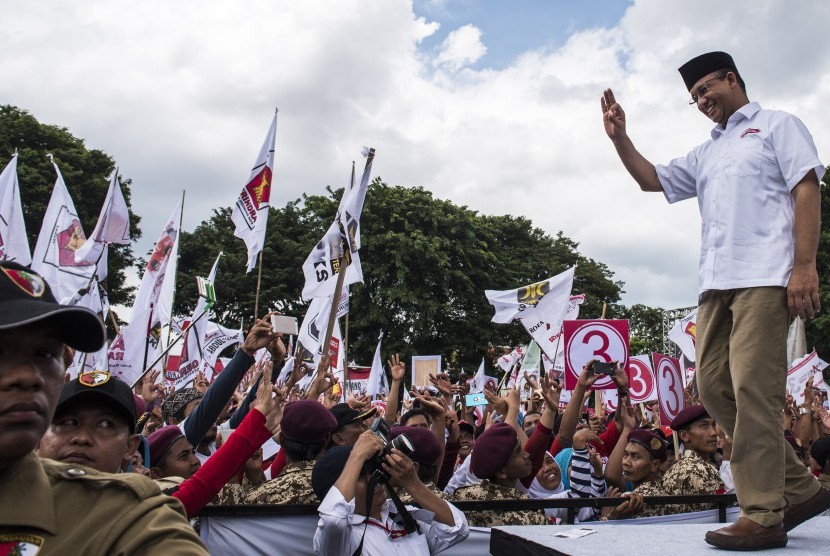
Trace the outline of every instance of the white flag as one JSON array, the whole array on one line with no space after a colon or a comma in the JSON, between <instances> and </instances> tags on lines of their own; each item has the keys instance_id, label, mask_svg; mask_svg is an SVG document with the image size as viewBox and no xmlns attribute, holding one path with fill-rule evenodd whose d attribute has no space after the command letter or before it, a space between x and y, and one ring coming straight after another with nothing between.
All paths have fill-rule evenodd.
<instances>
[{"instance_id":1,"label":"white flag","mask_svg":"<svg viewBox=\"0 0 830 556\"><path fill-rule=\"evenodd\" d=\"M330 298L313 298L299 329L298 334L298 344L300 345L311 354L315 355L320 352L320 348L325 336L329 313L325 310L327 305L327 300L330 304Z\"/></svg>"},{"instance_id":2,"label":"white flag","mask_svg":"<svg viewBox=\"0 0 830 556\"><path fill-rule=\"evenodd\" d=\"M76 262L74 253L86 242L86 237L64 181L57 165L52 162L57 174L55 186L47 208L33 256L31 268L40 274L50 285L58 300L70 299L80 290L87 287L93 275L94 264L86 261ZM105 256L100 263L106 268Z\"/></svg>"},{"instance_id":3,"label":"white flag","mask_svg":"<svg viewBox=\"0 0 830 556\"><path fill-rule=\"evenodd\" d=\"M388 386L381 356L382 331L374 354L369 380L368 378L367 393L371 399L385 391L388 392Z\"/></svg>"},{"instance_id":4,"label":"white flag","mask_svg":"<svg viewBox=\"0 0 830 556\"><path fill-rule=\"evenodd\" d=\"M159 293L158 300L156 304L156 313L157 319L163 326L175 324L172 314L173 303L175 295L175 289L178 258L178 252L181 234L179 230L174 239L168 258L167 266ZM181 334L181 328L179 325L178 329L174 326L174 331Z\"/></svg>"},{"instance_id":5,"label":"white flag","mask_svg":"<svg viewBox=\"0 0 830 556\"><path fill-rule=\"evenodd\" d=\"M524 387L528 384L525 377L525 373L532 377L539 385L540 375L541 351L539 346L535 341L531 341L522 360L522 363L518 373L517 382L517 386L520 391L522 399L527 399L532 392L529 392L529 384L527 389Z\"/></svg>"},{"instance_id":6,"label":"white flag","mask_svg":"<svg viewBox=\"0 0 830 556\"><path fill-rule=\"evenodd\" d=\"M670 340L676 344L681 350L684 356L691 362L695 362L696 320L697 308L689 314L681 319L673 326L668 335Z\"/></svg>"},{"instance_id":7,"label":"white flag","mask_svg":"<svg viewBox=\"0 0 830 556\"><path fill-rule=\"evenodd\" d=\"M81 262L86 261L95 262L99 260L108 243L123 244L129 244L131 240L130 235L129 211L118 182L117 169L112 178L106 197L94 231L88 239L75 253L75 262ZM103 272L98 272L99 279L103 280L106 276L106 265L103 265Z\"/></svg>"},{"instance_id":8,"label":"white flag","mask_svg":"<svg viewBox=\"0 0 830 556\"><path fill-rule=\"evenodd\" d=\"M4 170L0 175L0 260L14 261L26 266L32 264L32 258L28 242L22 209L17 172L17 153L15 153Z\"/></svg>"},{"instance_id":9,"label":"white flag","mask_svg":"<svg viewBox=\"0 0 830 556\"><path fill-rule=\"evenodd\" d=\"M516 363L520 361L524 354L524 346L516 346L510 353L500 356L497 361L497 365L505 372L510 372Z\"/></svg>"},{"instance_id":10,"label":"white flag","mask_svg":"<svg viewBox=\"0 0 830 556\"><path fill-rule=\"evenodd\" d=\"M335 219L321 240L312 250L302 267L306 281L301 295L303 299L332 296L336 285L340 262L339 257L341 246L349 250L351 261L346 270L344 285L363 281L362 269L359 255L360 239L360 231L359 220L369 183L375 150L369 149L363 152L367 159L363 174L359 185L355 186L353 182L343 194Z\"/></svg>"},{"instance_id":11,"label":"white flag","mask_svg":"<svg viewBox=\"0 0 830 556\"><path fill-rule=\"evenodd\" d=\"M212 377L215 365L220 353L227 347L235 344L244 342L244 335L241 329L233 329L225 327L213 322L208 322L202 347L203 365L204 371L209 382Z\"/></svg>"},{"instance_id":12,"label":"white flag","mask_svg":"<svg viewBox=\"0 0 830 556\"><path fill-rule=\"evenodd\" d=\"M795 360L804 356L807 352L806 336L804 320L797 316L791 324L788 332L787 343L787 361L790 366Z\"/></svg>"},{"instance_id":13,"label":"white flag","mask_svg":"<svg viewBox=\"0 0 830 556\"><path fill-rule=\"evenodd\" d=\"M267 135L246 184L243 188L233 210L232 219L235 225L234 235L242 239L247 246L248 254L247 271L250 272L255 267L257 256L261 251L264 245L273 175L275 146L275 137L277 125L277 113L275 113Z\"/></svg>"},{"instance_id":14,"label":"white flag","mask_svg":"<svg viewBox=\"0 0 830 556\"><path fill-rule=\"evenodd\" d=\"M203 369L205 338L207 333L209 314L199 317L204 311L209 311L206 298L199 296L191 318L191 324L182 340L183 347L180 357L178 373L173 386L177 389L183 387L194 378L197 373ZM210 283L215 284L217 268L223 252L219 252L207 279Z\"/></svg>"},{"instance_id":15,"label":"white flag","mask_svg":"<svg viewBox=\"0 0 830 556\"><path fill-rule=\"evenodd\" d=\"M558 345L556 356L552 362L552 368L555 377L561 377L564 372L564 342L561 341L562 333L562 327L554 336ZM571 295L567 311L564 320L575 320L579 318L580 305L585 302L585 294ZM547 366L546 371L547 374Z\"/></svg>"},{"instance_id":16,"label":"white flag","mask_svg":"<svg viewBox=\"0 0 830 556\"><path fill-rule=\"evenodd\" d=\"M483 357L481 363L476 373L468 382L470 389L471 394L484 392L485 382L485 360Z\"/></svg>"},{"instance_id":17,"label":"white flag","mask_svg":"<svg viewBox=\"0 0 830 556\"><path fill-rule=\"evenodd\" d=\"M518 318L523 318L525 312L532 308L545 296L552 291L556 295L567 289L569 295L573 279L575 266L564 272L546 280L512 290L486 290L485 294L488 300L494 307L496 312L491 321L497 323L509 323Z\"/></svg>"},{"instance_id":18,"label":"white flag","mask_svg":"<svg viewBox=\"0 0 830 556\"><path fill-rule=\"evenodd\" d=\"M547 280L512 290L499 291L489 290L483 292L496 311L491 322L508 323L517 318L543 351L551 358L556 354L558 334L568 309L576 266L571 268Z\"/></svg>"},{"instance_id":19,"label":"white flag","mask_svg":"<svg viewBox=\"0 0 830 556\"><path fill-rule=\"evenodd\" d=\"M160 342L162 325L167 324L160 319L158 307L160 294L180 225L181 203L179 203L162 229L161 233L147 264L132 308L129 324L123 328L110 345L109 354L110 373L129 384L133 385L144 370L145 360L148 365L157 358L161 350Z\"/></svg>"}]
</instances>

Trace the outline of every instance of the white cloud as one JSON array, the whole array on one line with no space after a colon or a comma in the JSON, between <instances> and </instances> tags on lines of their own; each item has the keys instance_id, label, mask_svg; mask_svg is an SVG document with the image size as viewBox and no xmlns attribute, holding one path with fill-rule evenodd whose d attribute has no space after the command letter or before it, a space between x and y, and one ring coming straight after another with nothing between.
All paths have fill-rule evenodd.
<instances>
[{"instance_id":1,"label":"white cloud","mask_svg":"<svg viewBox=\"0 0 830 556\"><path fill-rule=\"evenodd\" d=\"M676 68L701 51L724 49L732 53L746 81L751 100L798 114L811 129L824 162L830 161L830 113L822 109L830 90L830 45L822 39L830 5L820 0L798 2L799 18L792 17L793 6L773 0L720 1L638 0L615 28L577 31L560 49L541 48L523 53L501 70L486 69L481 33L474 23L454 31L437 53L418 50L419 43L437 30L437 24L415 16L408 0L355 0L291 2L255 1L235 4L206 0L128 2L124 0L78 0L49 5L30 1L4 10L4 32L0 37L0 101L28 109L42 122L58 124L114 156L125 177L133 178L133 200L145 234L136 251L147 251L184 187L188 190L184 228L191 230L217 206L229 206L236 197L263 138L275 106L280 107L273 202L278 205L306 193L322 194L326 185L342 186L363 144L377 147L375 173L391 184L427 187L437 196L485 213L524 215L552 235L561 230L587 255L607 263L626 284L624 302L676 307L695 304L699 219L694 201L668 206L661 195L642 194L624 170L602 128L599 98L604 87L613 87L627 114L630 133L638 148L655 163L681 155L708 137L710 123L691 107Z\"/></svg>"},{"instance_id":2,"label":"white cloud","mask_svg":"<svg viewBox=\"0 0 830 556\"><path fill-rule=\"evenodd\" d=\"M446 67L453 71L457 71L463 67L474 64L486 54L487 48L481 41L482 31L474 25L467 24L449 33L441 45L434 61L435 67Z\"/></svg>"}]
</instances>

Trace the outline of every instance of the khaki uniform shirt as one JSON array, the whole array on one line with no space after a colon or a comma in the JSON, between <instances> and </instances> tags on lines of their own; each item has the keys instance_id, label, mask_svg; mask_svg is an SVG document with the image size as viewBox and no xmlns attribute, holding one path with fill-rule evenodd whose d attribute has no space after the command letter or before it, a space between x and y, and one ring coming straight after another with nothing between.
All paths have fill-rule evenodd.
<instances>
[{"instance_id":1,"label":"khaki uniform shirt","mask_svg":"<svg viewBox=\"0 0 830 556\"><path fill-rule=\"evenodd\" d=\"M0 552L46 555L147 555L154 554L201 555L208 554L195 532L187 522L181 502L162 494L152 481L138 474L107 474L82 466L65 464L39 458L32 452L0 475Z\"/></svg>"},{"instance_id":2,"label":"khaki uniform shirt","mask_svg":"<svg viewBox=\"0 0 830 556\"><path fill-rule=\"evenodd\" d=\"M660 481L645 481L631 491L644 496L666 496L668 494ZM651 506L647 504L644 508L636 517L651 517L673 514L679 512L677 505Z\"/></svg>"},{"instance_id":3,"label":"khaki uniform shirt","mask_svg":"<svg viewBox=\"0 0 830 556\"><path fill-rule=\"evenodd\" d=\"M316 460L293 462L287 465L279 476L248 491L245 495L244 503L249 504L315 504L319 502L312 488L311 474Z\"/></svg>"},{"instance_id":4,"label":"khaki uniform shirt","mask_svg":"<svg viewBox=\"0 0 830 556\"><path fill-rule=\"evenodd\" d=\"M441 499L448 501L451 501L451 496L446 495L444 492L437 488L437 486L431 481L424 484L430 491ZM404 489L397 489L397 493L399 497L404 504L412 504L416 503L409 493Z\"/></svg>"},{"instance_id":5,"label":"khaki uniform shirt","mask_svg":"<svg viewBox=\"0 0 830 556\"><path fill-rule=\"evenodd\" d=\"M714 463L704 459L692 450L687 450L680 459L668 469L663 478L662 484L668 495L716 494L725 492L725 486ZM714 504L687 504L678 506L677 512L683 513L712 509L718 507Z\"/></svg>"},{"instance_id":6,"label":"khaki uniform shirt","mask_svg":"<svg viewBox=\"0 0 830 556\"><path fill-rule=\"evenodd\" d=\"M830 490L830 474L825 474L823 473L819 475L818 479L820 484L826 489Z\"/></svg>"},{"instance_id":7,"label":"khaki uniform shirt","mask_svg":"<svg viewBox=\"0 0 830 556\"><path fill-rule=\"evenodd\" d=\"M470 526L485 527L491 527L505 525L547 525L552 523L545 515L543 510L518 510L506 511L502 510L494 511L484 510L480 511L464 511ZM530 498L527 494L517 489L493 484L486 479L480 484L460 487L453 493L452 500L457 501L510 500L526 500Z\"/></svg>"}]
</instances>

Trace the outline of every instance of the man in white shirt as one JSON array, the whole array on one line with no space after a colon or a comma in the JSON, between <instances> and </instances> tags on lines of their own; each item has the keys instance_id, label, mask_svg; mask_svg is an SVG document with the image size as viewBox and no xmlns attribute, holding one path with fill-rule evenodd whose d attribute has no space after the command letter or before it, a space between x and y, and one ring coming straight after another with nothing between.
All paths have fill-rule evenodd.
<instances>
[{"instance_id":1,"label":"man in white shirt","mask_svg":"<svg viewBox=\"0 0 830 556\"><path fill-rule=\"evenodd\" d=\"M787 333L790 317L813 318L820 309L816 257L820 220L819 182L824 172L810 133L799 119L785 112L764 109L748 99L744 83L730 54L710 51L687 62L678 69L691 96L690 104L715 123L710 139L666 165L653 165L636 150L626 131L626 116L609 88L600 99L605 129L624 165L643 191L662 192L670 203L697 196L702 219L701 252L699 271L700 293L696 342L700 396L708 411L733 440L732 467L742 517L732 526L707 533L706 542L725 549L752 550L786 546L786 532L830 506L830 496L805 469L783 437L781 414L785 401Z\"/></svg>"},{"instance_id":2,"label":"man in white shirt","mask_svg":"<svg viewBox=\"0 0 830 556\"><path fill-rule=\"evenodd\" d=\"M380 484L372 494L370 508L365 507L369 475L365 468L367 462L383 450L385 442L370 430L361 434L353 447L341 446L330 449L316 462L312 477L315 492L322 501L318 509L320 518L313 542L316 554L351 556L360 546L363 554L427 555L439 553L467 538L469 531L467 520L462 512L436 495L418 479L415 464L401 452L393 449L391 454L385 457L383 468L391 478L391 484L403 487L423 509L407 508L417 524L418 531L410 532L389 514L395 512L395 507Z\"/></svg>"}]
</instances>

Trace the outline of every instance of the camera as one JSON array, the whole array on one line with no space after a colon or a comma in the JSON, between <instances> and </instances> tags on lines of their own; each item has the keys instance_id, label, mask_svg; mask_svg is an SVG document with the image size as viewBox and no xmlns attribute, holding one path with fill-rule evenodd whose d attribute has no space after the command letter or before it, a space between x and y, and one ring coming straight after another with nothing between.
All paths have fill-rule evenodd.
<instances>
[{"instance_id":1,"label":"camera","mask_svg":"<svg viewBox=\"0 0 830 556\"><path fill-rule=\"evenodd\" d=\"M377 477L379 483L384 484L388 483L390 476L382 467L387 455L391 454L393 448L409 457L414 453L414 447L411 441L405 434L401 434L390 441L389 439L390 427L383 417L377 417L373 423L370 429L373 433L383 439L385 443L384 447L381 452L366 461L365 468L371 476Z\"/></svg>"},{"instance_id":2,"label":"camera","mask_svg":"<svg viewBox=\"0 0 830 556\"><path fill-rule=\"evenodd\" d=\"M617 368L616 364L613 362L607 362L594 361L592 368L594 374L601 375L613 375Z\"/></svg>"}]
</instances>

